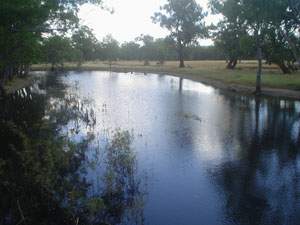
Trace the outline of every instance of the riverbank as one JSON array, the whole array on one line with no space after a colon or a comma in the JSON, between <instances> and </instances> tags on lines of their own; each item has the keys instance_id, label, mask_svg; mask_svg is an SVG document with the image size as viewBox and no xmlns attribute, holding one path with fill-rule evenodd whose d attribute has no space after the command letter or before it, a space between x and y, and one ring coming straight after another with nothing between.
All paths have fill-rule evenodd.
<instances>
[{"instance_id":1,"label":"riverbank","mask_svg":"<svg viewBox=\"0 0 300 225\"><path fill-rule=\"evenodd\" d=\"M33 76L27 76L23 78L14 78L13 80L6 82L4 86L4 90L6 94L11 94L21 89L29 86L33 83L34 79Z\"/></svg>"},{"instance_id":2,"label":"riverbank","mask_svg":"<svg viewBox=\"0 0 300 225\"><path fill-rule=\"evenodd\" d=\"M247 94L253 94L255 90L256 70L256 61L244 61L238 64L236 70L227 70L225 61L186 61L186 68L178 68L178 62L174 61L168 61L163 65L159 65L155 62L151 62L149 66L144 66L143 62L135 61L118 61L110 65L108 62L90 62L84 63L79 69L76 64L68 63L65 64L65 70L75 70L101 71L130 72L154 73L163 74L169 74L204 83L222 89ZM300 99L300 72L289 75L283 75L277 66L264 64L263 68L262 87L262 94L268 96L292 98L293 99ZM33 65L31 70L38 71L50 70L50 65Z\"/></svg>"}]
</instances>

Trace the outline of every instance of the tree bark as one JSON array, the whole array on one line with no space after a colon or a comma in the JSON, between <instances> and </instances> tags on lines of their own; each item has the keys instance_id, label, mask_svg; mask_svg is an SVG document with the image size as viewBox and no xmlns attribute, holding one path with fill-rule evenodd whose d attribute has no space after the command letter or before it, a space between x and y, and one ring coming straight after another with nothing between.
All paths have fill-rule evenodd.
<instances>
[{"instance_id":1,"label":"tree bark","mask_svg":"<svg viewBox=\"0 0 300 225\"><path fill-rule=\"evenodd\" d=\"M278 65L282 71L284 75L285 74L290 74L291 72L291 70L286 66L284 62L279 62Z\"/></svg>"},{"instance_id":2,"label":"tree bark","mask_svg":"<svg viewBox=\"0 0 300 225\"><path fill-rule=\"evenodd\" d=\"M236 65L237 65L237 61L239 60L235 59L230 59L228 63L226 68L229 69L235 69Z\"/></svg>"},{"instance_id":3,"label":"tree bark","mask_svg":"<svg viewBox=\"0 0 300 225\"><path fill-rule=\"evenodd\" d=\"M185 66L184 61L184 53L182 44L179 44L179 53L178 51L179 55L179 59L180 63L179 67L182 68L186 67Z\"/></svg>"},{"instance_id":4,"label":"tree bark","mask_svg":"<svg viewBox=\"0 0 300 225\"><path fill-rule=\"evenodd\" d=\"M184 60L183 58L180 58L180 63L179 67L182 68L184 68L185 67Z\"/></svg>"}]
</instances>

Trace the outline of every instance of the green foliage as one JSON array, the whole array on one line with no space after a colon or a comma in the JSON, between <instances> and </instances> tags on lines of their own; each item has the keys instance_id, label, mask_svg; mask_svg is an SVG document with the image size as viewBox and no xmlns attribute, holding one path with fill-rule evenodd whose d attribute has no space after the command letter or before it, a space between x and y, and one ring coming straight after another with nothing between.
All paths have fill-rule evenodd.
<instances>
[{"instance_id":1,"label":"green foliage","mask_svg":"<svg viewBox=\"0 0 300 225\"><path fill-rule=\"evenodd\" d=\"M189 46L187 49L188 54L186 56L188 60L221 60L225 59L224 55L217 47L213 46L202 46L204 47L198 46Z\"/></svg>"},{"instance_id":2,"label":"green foliage","mask_svg":"<svg viewBox=\"0 0 300 225\"><path fill-rule=\"evenodd\" d=\"M96 50L96 49L98 42L92 31L86 26L82 26L74 32L72 36L72 40L74 48L78 51L77 55L78 59L78 62L93 60L95 58ZM76 54L75 57L76 59Z\"/></svg>"},{"instance_id":3,"label":"green foliage","mask_svg":"<svg viewBox=\"0 0 300 225\"><path fill-rule=\"evenodd\" d=\"M154 58L155 52L156 54L157 49L155 49L154 38L152 36L148 35L141 35L140 37L136 38L136 40L142 42L141 51L141 56L144 61L144 65L149 65L149 61Z\"/></svg>"},{"instance_id":4,"label":"green foliage","mask_svg":"<svg viewBox=\"0 0 300 225\"><path fill-rule=\"evenodd\" d=\"M52 71L60 67L63 68L64 62L68 61L72 61L72 57L73 49L71 45L71 41L70 39L59 36L54 36L47 38L43 43L43 51L46 62L47 62L51 63L52 67Z\"/></svg>"},{"instance_id":5,"label":"green foliage","mask_svg":"<svg viewBox=\"0 0 300 225\"><path fill-rule=\"evenodd\" d=\"M169 30L170 34L170 38L175 42L179 57L180 61L180 67L184 67L184 49L190 44L196 42L198 38L202 38L206 36L207 32L203 20L206 15L203 11L201 7L193 0L168 0L167 4L161 7L161 12L157 12L153 17L153 22L158 23L163 27Z\"/></svg>"},{"instance_id":6,"label":"green foliage","mask_svg":"<svg viewBox=\"0 0 300 225\"><path fill-rule=\"evenodd\" d=\"M48 33L61 34L71 30L78 26L78 21L77 13L81 4L88 3L101 4L101 0L26 0L2 0L0 6L0 60L0 85L5 80L10 79L14 76L22 76L28 73L30 64L36 62L39 56L39 45L43 35Z\"/></svg>"},{"instance_id":7,"label":"green foliage","mask_svg":"<svg viewBox=\"0 0 300 225\"><path fill-rule=\"evenodd\" d=\"M139 60L141 59L140 50L140 44L137 43L133 41L129 42L127 42L122 44L120 48L120 57L121 59L130 60Z\"/></svg>"},{"instance_id":8,"label":"green foliage","mask_svg":"<svg viewBox=\"0 0 300 225\"><path fill-rule=\"evenodd\" d=\"M0 143L2 147L0 154L0 214L1 222L5 221L5 224L27 223L32 225L39 224L119 224L127 210L135 206L135 201L142 199L135 176L136 165L134 152L131 147L131 137L128 132L118 130L104 149L107 155L105 162L107 166L106 174L114 174L113 184L118 189L110 189L110 183L105 183L103 187L91 195L90 183L86 180L86 170L91 162L86 155L86 151L92 151L95 144L92 135L84 135L75 141L72 137L76 136L80 130L89 127L91 133L95 124L95 116L88 99L82 99L65 90L66 87L57 80L56 76L50 75L38 87L45 88L34 93L30 87L23 94L17 93L0 100L1 109L0 114ZM107 195L113 191L114 195ZM102 180L107 181L105 176ZM4 219L9 217L9 221Z\"/></svg>"},{"instance_id":9,"label":"green foliage","mask_svg":"<svg viewBox=\"0 0 300 225\"><path fill-rule=\"evenodd\" d=\"M234 0L230 0L223 2L212 0L210 3L210 7L214 13L220 13L223 15L223 19L214 29L214 34L213 34L216 47L220 49L224 54L228 61L227 68L230 69L234 69L236 65L238 60L243 59L249 59L255 55L253 49L255 49L255 44L253 39L247 32L247 28L245 25L244 21L240 19L241 5Z\"/></svg>"},{"instance_id":10,"label":"green foliage","mask_svg":"<svg viewBox=\"0 0 300 225\"><path fill-rule=\"evenodd\" d=\"M100 52L102 50L103 57L111 62L112 61L114 61L118 59L119 51L119 45L118 41L113 38L112 35L107 35L107 36L103 38L103 40L101 44L101 48Z\"/></svg>"},{"instance_id":11,"label":"green foliage","mask_svg":"<svg viewBox=\"0 0 300 225\"><path fill-rule=\"evenodd\" d=\"M288 63L292 63L293 59L293 57L292 53L289 48L287 43L286 43L285 39L282 34L278 32L275 28L271 28L266 35L265 42L264 40L263 48L267 62L270 63L274 63L276 64L282 69L283 73L290 73L290 69L286 66L286 62Z\"/></svg>"},{"instance_id":12,"label":"green foliage","mask_svg":"<svg viewBox=\"0 0 300 225\"><path fill-rule=\"evenodd\" d=\"M270 63L275 63L280 67L283 73L289 73L296 68L292 65L296 61L300 62L299 31L299 3L292 0L275 0L271 1L263 0L251 0L247 1L237 0L227 0L223 1L217 0L211 0L210 3L213 13L219 13L223 15L223 19L218 26L218 30L215 34L215 43L227 56L229 60L247 57L255 54L253 50L257 50L257 58L259 63L258 72L258 79L260 78L261 68L261 61L263 57Z\"/></svg>"}]
</instances>

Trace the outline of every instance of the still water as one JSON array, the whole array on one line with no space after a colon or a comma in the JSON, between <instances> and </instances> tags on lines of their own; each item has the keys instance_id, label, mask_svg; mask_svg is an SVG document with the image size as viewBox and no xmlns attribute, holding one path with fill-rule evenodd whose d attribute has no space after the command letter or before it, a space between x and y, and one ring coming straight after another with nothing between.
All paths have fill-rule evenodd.
<instances>
[{"instance_id":1,"label":"still water","mask_svg":"<svg viewBox=\"0 0 300 225\"><path fill-rule=\"evenodd\" d=\"M1 147L13 150L1 152L0 161L0 175L3 181L0 190L2 194L0 208L0 224L42 224L106 224L191 225L260 224L265 225L300 224L300 102L274 98L257 98L223 92L200 83L167 75L145 74L136 73L130 74L103 72L71 72L57 76L44 74L33 86L0 100L1 112ZM23 165L11 163L16 157ZM52 194L45 194L43 187ZM37 187L35 191L31 193L32 187ZM36 210L31 204L37 204ZM20 181L14 181L20 176ZM20 157L19 151L23 151Z\"/></svg>"}]
</instances>

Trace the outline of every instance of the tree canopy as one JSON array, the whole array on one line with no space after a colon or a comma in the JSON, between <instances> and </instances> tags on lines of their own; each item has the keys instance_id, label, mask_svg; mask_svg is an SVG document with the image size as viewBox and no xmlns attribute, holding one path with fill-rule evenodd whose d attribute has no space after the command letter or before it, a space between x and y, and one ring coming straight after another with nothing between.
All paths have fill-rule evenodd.
<instances>
[{"instance_id":1,"label":"tree canopy","mask_svg":"<svg viewBox=\"0 0 300 225\"><path fill-rule=\"evenodd\" d=\"M101 4L101 0L27 0L2 0L0 6L0 75L1 81L0 83L17 75L25 75L28 71L29 65L35 61L39 51L39 46L43 36L46 34L61 34L74 29L78 26L79 18L78 20L77 14L80 5L86 3Z\"/></svg>"},{"instance_id":2,"label":"tree canopy","mask_svg":"<svg viewBox=\"0 0 300 225\"><path fill-rule=\"evenodd\" d=\"M223 19L218 25L215 34L215 44L220 47L227 56L229 60L228 68L234 68L235 63L232 62L249 54L251 55L251 50L256 49L256 55L258 62L256 90L259 94L261 87L262 59L266 59L268 63L273 63L277 64L283 73L290 73L296 68L292 65L297 61L300 62L299 51L300 36L299 21L299 2L292 0L239 0L211 0L210 5L214 13L219 13L223 15Z\"/></svg>"},{"instance_id":3,"label":"tree canopy","mask_svg":"<svg viewBox=\"0 0 300 225\"><path fill-rule=\"evenodd\" d=\"M169 0L166 4L160 8L160 12L155 13L152 20L156 23L159 23L161 27L168 29L170 33L170 38L175 42L180 62L180 67L184 67L184 49L190 44L197 41L198 38L205 37L206 33L205 25L203 20L206 15L200 5L199 5L193 0Z\"/></svg>"}]
</instances>

